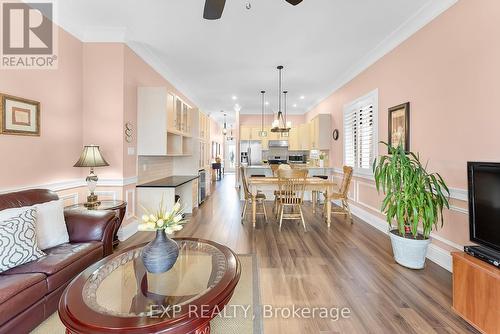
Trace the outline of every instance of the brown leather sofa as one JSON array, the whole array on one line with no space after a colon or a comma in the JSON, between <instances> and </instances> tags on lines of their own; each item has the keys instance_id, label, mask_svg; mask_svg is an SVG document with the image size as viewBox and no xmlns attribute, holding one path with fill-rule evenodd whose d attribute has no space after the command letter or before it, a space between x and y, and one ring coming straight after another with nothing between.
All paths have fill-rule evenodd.
<instances>
[{"instance_id":1,"label":"brown leather sofa","mask_svg":"<svg viewBox=\"0 0 500 334\"><path fill-rule=\"evenodd\" d=\"M6 271L0 274L0 333L28 333L57 310L59 299L67 284L77 275L93 263L112 253L113 232L118 222L113 212L103 211L84 211L80 212L70 211L65 213L65 219L69 235L70 242L44 251L47 255L42 258ZM38 189L0 195L0 210L16 207L30 206L36 204L57 200L58 196L52 191Z\"/></svg>"}]
</instances>

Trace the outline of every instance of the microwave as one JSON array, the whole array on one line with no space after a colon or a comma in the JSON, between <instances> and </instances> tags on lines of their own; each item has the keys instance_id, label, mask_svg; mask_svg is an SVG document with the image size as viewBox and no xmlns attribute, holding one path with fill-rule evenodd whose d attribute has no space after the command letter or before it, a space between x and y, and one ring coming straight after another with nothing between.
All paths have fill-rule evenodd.
<instances>
[{"instance_id":1,"label":"microwave","mask_svg":"<svg viewBox=\"0 0 500 334\"><path fill-rule=\"evenodd\" d=\"M302 154L297 154L295 155L289 155L288 158L289 163L306 163L306 155Z\"/></svg>"}]
</instances>

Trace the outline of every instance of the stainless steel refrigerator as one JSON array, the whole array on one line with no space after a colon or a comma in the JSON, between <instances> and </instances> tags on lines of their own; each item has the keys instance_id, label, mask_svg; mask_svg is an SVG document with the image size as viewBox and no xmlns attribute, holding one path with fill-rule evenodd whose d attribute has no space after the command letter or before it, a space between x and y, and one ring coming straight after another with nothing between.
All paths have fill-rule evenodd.
<instances>
[{"instance_id":1,"label":"stainless steel refrigerator","mask_svg":"<svg viewBox=\"0 0 500 334\"><path fill-rule=\"evenodd\" d=\"M261 165L262 163L262 145L260 141L250 141L246 140L240 142L240 152L247 152L248 160L248 164L249 166L254 165Z\"/></svg>"}]
</instances>

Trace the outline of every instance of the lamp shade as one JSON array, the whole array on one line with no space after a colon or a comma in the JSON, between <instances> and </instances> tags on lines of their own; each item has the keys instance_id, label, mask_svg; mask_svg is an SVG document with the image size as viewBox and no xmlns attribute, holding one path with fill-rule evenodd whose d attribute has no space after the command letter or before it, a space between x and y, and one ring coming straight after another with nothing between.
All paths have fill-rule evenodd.
<instances>
[{"instance_id":1,"label":"lamp shade","mask_svg":"<svg viewBox=\"0 0 500 334\"><path fill-rule=\"evenodd\" d=\"M75 164L74 167L102 167L109 166L108 162L103 158L99 149L99 146L95 145L88 145L83 147L84 148L79 159Z\"/></svg>"}]
</instances>

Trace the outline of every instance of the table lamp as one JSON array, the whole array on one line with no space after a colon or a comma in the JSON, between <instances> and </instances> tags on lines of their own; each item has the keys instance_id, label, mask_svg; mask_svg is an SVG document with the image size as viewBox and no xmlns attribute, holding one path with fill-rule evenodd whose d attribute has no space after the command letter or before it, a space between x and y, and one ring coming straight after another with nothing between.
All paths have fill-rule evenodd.
<instances>
[{"instance_id":1,"label":"table lamp","mask_svg":"<svg viewBox=\"0 0 500 334\"><path fill-rule=\"evenodd\" d=\"M101 167L110 166L107 162L103 157L97 145L88 145L83 147L84 148L79 159L75 164L74 167L90 167L90 174L86 178L87 185L89 190L90 194L87 198L87 203L84 203L85 207L90 207L88 208L96 207L100 205L100 201L98 201L98 197L94 193L97 184L98 178L94 171L94 167Z\"/></svg>"}]
</instances>

